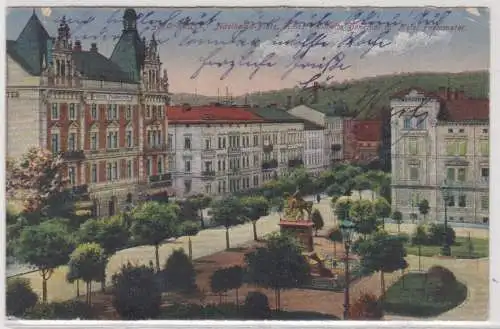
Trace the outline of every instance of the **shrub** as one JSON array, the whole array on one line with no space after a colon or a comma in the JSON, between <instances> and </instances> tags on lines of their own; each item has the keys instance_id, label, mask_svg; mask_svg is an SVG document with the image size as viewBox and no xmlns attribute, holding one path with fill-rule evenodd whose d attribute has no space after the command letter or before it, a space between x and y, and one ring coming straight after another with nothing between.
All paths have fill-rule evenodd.
<instances>
[{"instance_id":1,"label":"shrub","mask_svg":"<svg viewBox=\"0 0 500 329\"><path fill-rule=\"evenodd\" d=\"M428 235L429 243L433 245L441 245L443 242L443 237L445 230L444 224L431 224L429 228ZM452 246L455 242L456 236L454 229L448 225L446 235L447 243Z\"/></svg>"},{"instance_id":2,"label":"shrub","mask_svg":"<svg viewBox=\"0 0 500 329\"><path fill-rule=\"evenodd\" d=\"M411 241L413 245L424 245L428 243L429 242L428 239L427 232L425 226L421 225L420 225L418 226L417 226L415 231L412 236Z\"/></svg>"},{"instance_id":3,"label":"shrub","mask_svg":"<svg viewBox=\"0 0 500 329\"><path fill-rule=\"evenodd\" d=\"M96 317L93 308L88 304L84 302L72 300L72 301L46 303L39 303L26 311L25 316L26 319L38 320L42 319L53 320L60 319L64 320L81 319L95 319Z\"/></svg>"},{"instance_id":4,"label":"shrub","mask_svg":"<svg viewBox=\"0 0 500 329\"><path fill-rule=\"evenodd\" d=\"M259 292L249 292L245 299L243 309L245 318L264 319L269 318L271 313L268 297L264 294Z\"/></svg>"},{"instance_id":5,"label":"shrub","mask_svg":"<svg viewBox=\"0 0 500 329\"><path fill-rule=\"evenodd\" d=\"M381 320L384 314L382 304L375 295L365 293L360 296L352 305L349 310L350 320Z\"/></svg>"},{"instance_id":6,"label":"shrub","mask_svg":"<svg viewBox=\"0 0 500 329\"><path fill-rule=\"evenodd\" d=\"M343 238L342 233L340 227L336 226L328 231L327 235L330 240L336 242L342 242Z\"/></svg>"},{"instance_id":7,"label":"shrub","mask_svg":"<svg viewBox=\"0 0 500 329\"><path fill-rule=\"evenodd\" d=\"M192 292L196 290L196 273L193 265L190 259L185 253L183 249L176 249L169 257L166 263L164 273L164 282L168 291Z\"/></svg>"},{"instance_id":8,"label":"shrub","mask_svg":"<svg viewBox=\"0 0 500 329\"><path fill-rule=\"evenodd\" d=\"M456 278L453 272L446 268L441 266L435 265L428 269L427 274L428 278L437 278L444 282L451 284L453 284L456 282Z\"/></svg>"},{"instance_id":9,"label":"shrub","mask_svg":"<svg viewBox=\"0 0 500 329\"><path fill-rule=\"evenodd\" d=\"M120 273L113 275L112 280L112 304L115 309L122 318L130 320L139 319L149 319L154 318L160 313L161 297L161 290L156 276L153 267L139 266L133 266L129 263L123 266Z\"/></svg>"},{"instance_id":10,"label":"shrub","mask_svg":"<svg viewBox=\"0 0 500 329\"><path fill-rule=\"evenodd\" d=\"M452 292L456 285L456 278L454 274L449 270L441 266L433 266L427 271L425 281L426 279L426 294L430 300L437 301L441 301L446 300L446 296Z\"/></svg>"},{"instance_id":11,"label":"shrub","mask_svg":"<svg viewBox=\"0 0 500 329\"><path fill-rule=\"evenodd\" d=\"M30 308L34 307L38 300L38 296L32 289L30 283L28 279L20 278L15 278L7 280L6 305L7 315L12 315L18 317L24 315L25 311Z\"/></svg>"}]
</instances>

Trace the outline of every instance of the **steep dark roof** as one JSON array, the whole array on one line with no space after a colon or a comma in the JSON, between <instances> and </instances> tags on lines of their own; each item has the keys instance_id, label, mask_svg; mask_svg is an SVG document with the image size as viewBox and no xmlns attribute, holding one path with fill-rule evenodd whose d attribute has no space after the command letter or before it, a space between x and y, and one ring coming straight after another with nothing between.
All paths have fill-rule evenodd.
<instances>
[{"instance_id":1,"label":"steep dark roof","mask_svg":"<svg viewBox=\"0 0 500 329\"><path fill-rule=\"evenodd\" d=\"M302 121L304 124L304 130L324 130L324 127L321 126L313 122L306 120L302 120Z\"/></svg>"},{"instance_id":2,"label":"steep dark roof","mask_svg":"<svg viewBox=\"0 0 500 329\"><path fill-rule=\"evenodd\" d=\"M145 56L145 43L141 40L137 30L128 30L123 32L111 55L110 59L123 71L127 73L130 77L130 79L136 82L140 81L140 75L141 69Z\"/></svg>"},{"instance_id":3,"label":"steep dark roof","mask_svg":"<svg viewBox=\"0 0 500 329\"><path fill-rule=\"evenodd\" d=\"M7 43L7 53L16 61L28 72L33 75L41 75L42 63L45 58L46 61L47 47L47 41L51 38L34 12L18 37L16 41L8 40Z\"/></svg>"},{"instance_id":4,"label":"steep dark roof","mask_svg":"<svg viewBox=\"0 0 500 329\"><path fill-rule=\"evenodd\" d=\"M121 70L119 66L101 54L93 51L75 51L72 55L74 61L77 69L86 78L98 80L120 82L133 82L133 79L126 73Z\"/></svg>"},{"instance_id":5,"label":"steep dark roof","mask_svg":"<svg viewBox=\"0 0 500 329\"><path fill-rule=\"evenodd\" d=\"M261 117L265 120L271 122L281 122L298 123L302 123L303 120L292 115L285 110L274 107L258 107L254 108L246 108L245 110L249 111Z\"/></svg>"}]
</instances>

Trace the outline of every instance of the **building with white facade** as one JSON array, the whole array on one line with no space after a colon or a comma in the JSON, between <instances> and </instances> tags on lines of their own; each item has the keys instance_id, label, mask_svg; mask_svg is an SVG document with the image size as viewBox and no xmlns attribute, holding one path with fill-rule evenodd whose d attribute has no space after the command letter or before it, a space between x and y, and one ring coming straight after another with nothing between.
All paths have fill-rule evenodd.
<instances>
[{"instance_id":1,"label":"building with white facade","mask_svg":"<svg viewBox=\"0 0 500 329\"><path fill-rule=\"evenodd\" d=\"M344 119L342 116L332 115L321 112L305 105L299 105L288 110L288 113L299 118L310 121L320 126L324 127L324 161L323 165L326 167L337 161L343 160L344 129L343 123Z\"/></svg>"},{"instance_id":2,"label":"building with white facade","mask_svg":"<svg viewBox=\"0 0 500 329\"><path fill-rule=\"evenodd\" d=\"M100 53L96 43L92 43L90 49L84 49L80 40L70 40L70 29L63 16L55 38L50 36L34 12L17 39L7 41L7 156L17 158L31 147L49 148L54 154L62 154L66 162L65 173L74 192L92 200L94 216L112 215L124 204L129 203L141 194L168 193L170 179L166 172L165 161L168 123L164 107L169 101L167 71L162 72L157 43L154 37L148 42L139 36L136 25L137 15L133 9L126 9L123 18L123 31L109 59Z\"/></svg>"},{"instance_id":3,"label":"building with white facade","mask_svg":"<svg viewBox=\"0 0 500 329\"><path fill-rule=\"evenodd\" d=\"M392 207L402 212L405 219L410 219L412 213L421 218L418 211L418 203L425 198L431 207L427 219L443 222L445 206L441 187L445 185L450 194L447 204L448 221L453 222L463 222L487 224L489 220L489 101L485 99L471 99L466 97L463 90L457 91L441 88L439 93L433 93L417 88L412 88L391 97L391 131L392 145L391 150L392 172Z\"/></svg>"},{"instance_id":4,"label":"building with white facade","mask_svg":"<svg viewBox=\"0 0 500 329\"><path fill-rule=\"evenodd\" d=\"M317 175L325 170L325 135L323 127L312 122L304 120L304 166L307 172Z\"/></svg>"}]
</instances>

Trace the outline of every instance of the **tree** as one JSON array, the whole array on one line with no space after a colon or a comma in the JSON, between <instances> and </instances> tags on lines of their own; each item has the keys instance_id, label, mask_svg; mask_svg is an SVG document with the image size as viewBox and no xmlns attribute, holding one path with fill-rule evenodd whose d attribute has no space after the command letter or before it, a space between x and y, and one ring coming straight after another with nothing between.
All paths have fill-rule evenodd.
<instances>
[{"instance_id":1,"label":"tree","mask_svg":"<svg viewBox=\"0 0 500 329\"><path fill-rule=\"evenodd\" d=\"M186 221L181 224L181 229L182 235L188 236L188 251L189 259L192 260L192 243L191 236L193 236L197 235L200 229L200 227L196 222L192 221Z\"/></svg>"},{"instance_id":2,"label":"tree","mask_svg":"<svg viewBox=\"0 0 500 329\"><path fill-rule=\"evenodd\" d=\"M42 277L42 301L47 303L47 281L53 273L54 269L60 266L68 263L69 255L73 249L74 245L70 238L69 234L62 225L55 222L48 222L37 225L25 227L21 233L20 237L17 244L17 256L20 261L31 264L37 268Z\"/></svg>"},{"instance_id":3,"label":"tree","mask_svg":"<svg viewBox=\"0 0 500 329\"><path fill-rule=\"evenodd\" d=\"M319 210L318 209L314 209L312 213L312 221L314 226L313 226L315 230L315 234L317 237L318 231L319 230L321 230L324 226L324 221L322 216Z\"/></svg>"},{"instance_id":4,"label":"tree","mask_svg":"<svg viewBox=\"0 0 500 329\"><path fill-rule=\"evenodd\" d=\"M123 319L130 320L138 320L155 318L160 312L162 293L160 287L156 278L154 268L145 266L132 266L129 262L127 265L123 265L120 272L112 276L112 304L116 311Z\"/></svg>"},{"instance_id":5,"label":"tree","mask_svg":"<svg viewBox=\"0 0 500 329\"><path fill-rule=\"evenodd\" d=\"M336 243L338 242L342 242L343 240L342 232L340 228L338 226L331 229L328 234L328 238L334 243L334 256L336 259Z\"/></svg>"},{"instance_id":6,"label":"tree","mask_svg":"<svg viewBox=\"0 0 500 329\"><path fill-rule=\"evenodd\" d=\"M355 177L354 180L355 189L358 191L360 201L362 198L362 191L366 190L371 189L371 182L365 174L362 174Z\"/></svg>"},{"instance_id":7,"label":"tree","mask_svg":"<svg viewBox=\"0 0 500 329\"><path fill-rule=\"evenodd\" d=\"M223 225L226 230L226 249L230 249L229 230L232 226L234 226L241 224L245 221L246 217L243 211L243 207L239 199L233 197L229 197L224 199L216 201L212 204L212 220L219 225Z\"/></svg>"},{"instance_id":8,"label":"tree","mask_svg":"<svg viewBox=\"0 0 500 329\"><path fill-rule=\"evenodd\" d=\"M7 315L10 315L18 317L23 316L27 309L34 307L38 300L38 296L33 290L29 280L24 278L17 277L7 280L6 299L6 309Z\"/></svg>"},{"instance_id":9,"label":"tree","mask_svg":"<svg viewBox=\"0 0 500 329\"><path fill-rule=\"evenodd\" d=\"M174 204L164 204L154 201L150 201L141 204L133 210L132 215L133 220L131 228L131 232L133 237L142 242L149 245L153 245L155 249L156 269L160 272L159 253L159 246L165 239L175 237L178 235L180 229L179 216L179 207Z\"/></svg>"},{"instance_id":10,"label":"tree","mask_svg":"<svg viewBox=\"0 0 500 329\"><path fill-rule=\"evenodd\" d=\"M86 283L87 296L87 303L91 305L91 281L100 281L102 278L102 274L105 270L107 260L107 256L103 248L98 243L86 243L84 244L80 244L73 252L70 257L70 260L68 264L70 273L73 273L73 277L80 279Z\"/></svg>"},{"instance_id":11,"label":"tree","mask_svg":"<svg viewBox=\"0 0 500 329\"><path fill-rule=\"evenodd\" d=\"M367 234L370 234L376 231L378 227L378 223L373 203L368 200L357 200L353 202L349 212L350 219L356 224L356 231L366 237Z\"/></svg>"},{"instance_id":12,"label":"tree","mask_svg":"<svg viewBox=\"0 0 500 329\"><path fill-rule=\"evenodd\" d=\"M382 224L384 228L385 226L385 218L389 217L391 214L391 207L387 200L385 198L379 197L374 201L373 205L376 217L382 219Z\"/></svg>"},{"instance_id":13,"label":"tree","mask_svg":"<svg viewBox=\"0 0 500 329\"><path fill-rule=\"evenodd\" d=\"M261 218L268 215L270 207L270 203L265 197L261 196L252 196L248 197L241 198L241 203L245 211L245 215L252 223L254 240L257 241L258 239L256 225L257 221Z\"/></svg>"},{"instance_id":14,"label":"tree","mask_svg":"<svg viewBox=\"0 0 500 329\"><path fill-rule=\"evenodd\" d=\"M208 208L211 202L212 202L212 198L210 196L202 194L195 194L197 195L190 196L187 200L188 204L193 208L193 210L199 213L200 221L200 226L203 230L205 227L203 216L203 209Z\"/></svg>"},{"instance_id":15,"label":"tree","mask_svg":"<svg viewBox=\"0 0 500 329\"><path fill-rule=\"evenodd\" d=\"M337 219L341 221L349 219L349 215L353 202L349 197L342 197L337 200L336 201L334 205L334 214L336 215Z\"/></svg>"},{"instance_id":16,"label":"tree","mask_svg":"<svg viewBox=\"0 0 500 329\"><path fill-rule=\"evenodd\" d=\"M400 232L400 226L402 222L403 216L401 212L402 211L395 210L392 215L392 219L396 222L398 228L398 232Z\"/></svg>"},{"instance_id":17,"label":"tree","mask_svg":"<svg viewBox=\"0 0 500 329\"><path fill-rule=\"evenodd\" d=\"M239 305L238 298L238 290L241 286L243 282L243 270L241 266L234 266L231 267L219 269L212 274L210 282L211 289L213 293L219 294L220 299L220 303L222 303L222 294L227 292L227 291L235 289L236 293L236 304Z\"/></svg>"},{"instance_id":18,"label":"tree","mask_svg":"<svg viewBox=\"0 0 500 329\"><path fill-rule=\"evenodd\" d=\"M191 261L185 253L183 249L174 250L167 260L165 265L164 278L166 289L170 291L191 292L196 289L196 273L193 265Z\"/></svg>"},{"instance_id":19,"label":"tree","mask_svg":"<svg viewBox=\"0 0 500 329\"><path fill-rule=\"evenodd\" d=\"M295 240L287 235L279 234L274 234L266 241L268 246L256 248L258 249L245 255L245 260L247 264L247 273L250 282L263 287L273 289L275 292L277 310L280 310L280 294L283 289L287 289L296 288L307 282L310 278L310 271L308 263L302 254L301 249Z\"/></svg>"},{"instance_id":20,"label":"tree","mask_svg":"<svg viewBox=\"0 0 500 329\"><path fill-rule=\"evenodd\" d=\"M420 214L424 216L424 221L426 220L426 216L428 213L430 209L429 203L425 198L418 203L418 209L420 213Z\"/></svg>"},{"instance_id":21,"label":"tree","mask_svg":"<svg viewBox=\"0 0 500 329\"><path fill-rule=\"evenodd\" d=\"M6 179L6 190L8 195L15 198L20 196L24 201L24 211L29 212L34 212L42 214L47 214L49 210L48 207L51 199L61 193L66 185L66 181L63 177L64 161L61 155L53 156L50 151L34 147L30 149L17 161L13 161L9 163Z\"/></svg>"},{"instance_id":22,"label":"tree","mask_svg":"<svg viewBox=\"0 0 500 329\"><path fill-rule=\"evenodd\" d=\"M368 294L364 293L352 305L349 310L349 319L354 320L381 320L384 314L382 304L376 296L372 294Z\"/></svg>"},{"instance_id":23,"label":"tree","mask_svg":"<svg viewBox=\"0 0 500 329\"><path fill-rule=\"evenodd\" d=\"M253 291L248 293L245 299L243 308L244 310L245 318L256 319L266 319L270 317L271 311L269 305L269 301L267 295L257 291Z\"/></svg>"},{"instance_id":24,"label":"tree","mask_svg":"<svg viewBox=\"0 0 500 329\"><path fill-rule=\"evenodd\" d=\"M398 270L407 268L408 264L405 259L406 255L406 250L404 245L406 242L406 237L398 235L389 235L386 231L376 233L369 238L361 241L360 242L357 248L357 252L361 258L361 264L364 270L371 272L381 271L381 286L382 296L385 292L385 286L384 273L391 273Z\"/></svg>"},{"instance_id":25,"label":"tree","mask_svg":"<svg viewBox=\"0 0 500 329\"><path fill-rule=\"evenodd\" d=\"M92 219L88 220L81 225L77 235L79 244L97 242L103 249L107 258L111 257L115 252L126 246L129 237L129 233L126 228L126 224L121 216L112 216L112 217L100 219ZM100 290L104 291L105 285L105 272L102 272L103 276L100 280L102 285Z\"/></svg>"}]
</instances>

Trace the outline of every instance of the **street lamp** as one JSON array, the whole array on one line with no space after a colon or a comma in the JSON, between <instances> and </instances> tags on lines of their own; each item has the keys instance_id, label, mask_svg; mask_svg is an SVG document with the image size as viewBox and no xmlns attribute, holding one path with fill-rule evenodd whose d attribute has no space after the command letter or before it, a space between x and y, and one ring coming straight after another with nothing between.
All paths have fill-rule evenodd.
<instances>
[{"instance_id":1,"label":"street lamp","mask_svg":"<svg viewBox=\"0 0 500 329\"><path fill-rule=\"evenodd\" d=\"M444 222L443 243L442 250L441 252L443 256L450 256L451 254L451 250L448 242L447 233L448 224L447 209L450 198L451 197L450 192L450 187L448 184L446 179L445 179L442 184L440 188L442 195L444 203L444 217L445 215Z\"/></svg>"},{"instance_id":2,"label":"street lamp","mask_svg":"<svg viewBox=\"0 0 500 329\"><path fill-rule=\"evenodd\" d=\"M355 224L349 220L343 220L340 225L341 232L345 250L345 257L344 261L345 270L344 279L345 283L344 290L344 320L347 320L349 316L350 299L349 294L349 253L355 228Z\"/></svg>"}]
</instances>

